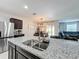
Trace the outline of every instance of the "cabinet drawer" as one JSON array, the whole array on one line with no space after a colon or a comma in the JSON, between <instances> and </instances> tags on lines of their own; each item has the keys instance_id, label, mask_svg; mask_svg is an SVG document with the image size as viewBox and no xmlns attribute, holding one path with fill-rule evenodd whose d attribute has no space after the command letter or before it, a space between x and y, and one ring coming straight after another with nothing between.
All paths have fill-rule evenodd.
<instances>
[{"instance_id":1,"label":"cabinet drawer","mask_svg":"<svg viewBox=\"0 0 79 59\"><path fill-rule=\"evenodd\" d=\"M15 52L16 52L14 48L9 45L8 46L8 59L15 59Z\"/></svg>"},{"instance_id":2,"label":"cabinet drawer","mask_svg":"<svg viewBox=\"0 0 79 59\"><path fill-rule=\"evenodd\" d=\"M25 50L19 47L16 47L16 50L20 53L26 57L30 59L40 59L40 58L36 56Z\"/></svg>"}]
</instances>

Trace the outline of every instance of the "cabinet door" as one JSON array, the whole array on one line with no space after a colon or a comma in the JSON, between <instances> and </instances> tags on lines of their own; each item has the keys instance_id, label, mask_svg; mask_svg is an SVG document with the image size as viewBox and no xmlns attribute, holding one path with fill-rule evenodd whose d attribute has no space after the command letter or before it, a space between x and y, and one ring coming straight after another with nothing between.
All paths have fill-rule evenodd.
<instances>
[{"instance_id":1,"label":"cabinet door","mask_svg":"<svg viewBox=\"0 0 79 59\"><path fill-rule=\"evenodd\" d=\"M18 52L23 55L22 56L24 57L24 56L27 57L25 59L41 59L38 57L28 52L29 52L17 46L16 47L17 52ZM18 58L21 58L19 55ZM18 54L18 53L17 53ZM17 57L17 56L16 57ZM16 58L17 59L17 58Z\"/></svg>"},{"instance_id":2,"label":"cabinet door","mask_svg":"<svg viewBox=\"0 0 79 59\"><path fill-rule=\"evenodd\" d=\"M8 43L8 59L15 59L15 53L16 49L15 51L15 45L9 42Z\"/></svg>"},{"instance_id":3,"label":"cabinet door","mask_svg":"<svg viewBox=\"0 0 79 59\"><path fill-rule=\"evenodd\" d=\"M8 52L8 59L15 59L15 49L13 48L9 45L8 49L9 47Z\"/></svg>"},{"instance_id":4,"label":"cabinet door","mask_svg":"<svg viewBox=\"0 0 79 59\"><path fill-rule=\"evenodd\" d=\"M10 45L8 45L8 59L13 59L12 56L12 47L11 49Z\"/></svg>"},{"instance_id":5,"label":"cabinet door","mask_svg":"<svg viewBox=\"0 0 79 59\"><path fill-rule=\"evenodd\" d=\"M16 52L16 59L30 59L24 56L18 52Z\"/></svg>"}]
</instances>

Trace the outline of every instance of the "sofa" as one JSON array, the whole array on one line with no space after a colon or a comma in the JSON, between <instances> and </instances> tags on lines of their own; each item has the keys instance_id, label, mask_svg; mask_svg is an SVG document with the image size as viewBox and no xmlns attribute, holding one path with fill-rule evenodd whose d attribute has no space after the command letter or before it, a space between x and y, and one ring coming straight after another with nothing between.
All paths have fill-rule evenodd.
<instances>
[{"instance_id":1,"label":"sofa","mask_svg":"<svg viewBox=\"0 0 79 59\"><path fill-rule=\"evenodd\" d=\"M65 39L70 40L78 41L79 37L79 32L72 32L62 31L64 32L59 32L59 36L61 39Z\"/></svg>"}]
</instances>

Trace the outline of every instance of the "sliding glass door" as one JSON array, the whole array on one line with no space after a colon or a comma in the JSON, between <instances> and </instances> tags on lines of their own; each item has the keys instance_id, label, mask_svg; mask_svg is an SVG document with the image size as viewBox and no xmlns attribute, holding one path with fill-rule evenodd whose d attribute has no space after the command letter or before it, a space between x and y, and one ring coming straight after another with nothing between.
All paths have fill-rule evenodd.
<instances>
[{"instance_id":1,"label":"sliding glass door","mask_svg":"<svg viewBox=\"0 0 79 59\"><path fill-rule=\"evenodd\" d=\"M49 36L54 36L55 32L55 30L54 25L47 25L47 30L46 30Z\"/></svg>"}]
</instances>

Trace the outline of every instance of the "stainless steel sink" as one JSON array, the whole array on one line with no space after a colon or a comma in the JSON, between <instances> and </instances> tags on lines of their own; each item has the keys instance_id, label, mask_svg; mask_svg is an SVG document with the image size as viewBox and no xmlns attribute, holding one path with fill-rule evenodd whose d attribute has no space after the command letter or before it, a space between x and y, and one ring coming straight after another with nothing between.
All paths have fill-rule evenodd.
<instances>
[{"instance_id":1,"label":"stainless steel sink","mask_svg":"<svg viewBox=\"0 0 79 59\"><path fill-rule=\"evenodd\" d=\"M34 48L42 51L47 49L47 48L49 44L50 43L48 43L41 42L36 44L32 47Z\"/></svg>"},{"instance_id":2,"label":"stainless steel sink","mask_svg":"<svg viewBox=\"0 0 79 59\"><path fill-rule=\"evenodd\" d=\"M28 40L22 43L28 46L32 46L31 47L41 51L46 50L49 44L49 41L46 41L40 42L36 40Z\"/></svg>"}]
</instances>

